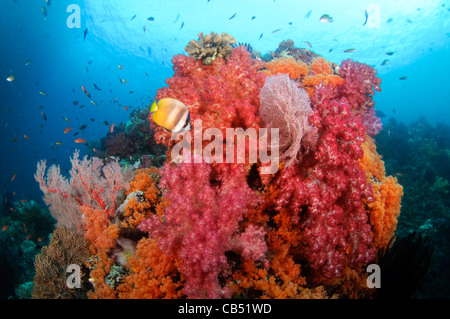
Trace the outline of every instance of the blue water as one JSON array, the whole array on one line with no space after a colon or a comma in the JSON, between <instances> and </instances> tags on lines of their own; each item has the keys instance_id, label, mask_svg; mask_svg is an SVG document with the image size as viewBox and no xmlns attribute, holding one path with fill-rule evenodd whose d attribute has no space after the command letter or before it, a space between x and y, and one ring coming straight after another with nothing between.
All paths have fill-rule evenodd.
<instances>
[{"instance_id":1,"label":"blue water","mask_svg":"<svg viewBox=\"0 0 450 319\"><path fill-rule=\"evenodd\" d=\"M375 94L376 109L387 115L381 119L385 123L391 118L408 124L423 116L434 125L440 122L450 124L450 97L448 89L448 76L450 72L450 1L434 0L307 1L299 0L157 0L153 1L139 0L79 0L53 1L47 7L45 0L1 0L0 5L0 134L1 138L0 185L2 194L14 194L10 200L31 199L39 201L42 195L33 177L38 159L43 159L60 164L63 170L69 168L69 158L77 147L84 154L89 146L74 143L74 139L80 137L88 141L103 138L110 129L104 122L113 123L127 122L131 110L149 105L157 92L173 74L171 60L174 55L184 53L184 48L191 39L197 39L197 32L228 32L240 42L249 43L263 54L276 49L282 40L292 39L297 47L307 47L306 41L310 43L313 51L338 64L343 60L349 58L374 66L382 80L382 91ZM80 28L69 28L67 21L72 12L66 12L70 4L78 4L80 11ZM333 18L333 23L323 23L318 20L325 13ZM81 86L86 86L97 106L82 92ZM87 128L74 137L73 133L85 123ZM62 134L66 126L75 128L68 134ZM16 76L12 83L5 79L10 75ZM366 10L369 14L368 21L364 26ZM43 6L47 8L46 17L41 10ZM79 106L73 106L72 101L79 101ZM47 120L43 119L41 112L45 113ZM381 65L388 58L389 64ZM346 54L347 49L356 49Z\"/></svg>"}]
</instances>

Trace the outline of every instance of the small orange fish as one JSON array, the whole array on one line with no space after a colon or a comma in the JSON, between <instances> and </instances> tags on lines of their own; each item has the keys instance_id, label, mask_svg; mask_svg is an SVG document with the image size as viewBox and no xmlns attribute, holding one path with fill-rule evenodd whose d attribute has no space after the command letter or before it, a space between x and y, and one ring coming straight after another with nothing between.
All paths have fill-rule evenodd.
<instances>
[{"instance_id":1,"label":"small orange fish","mask_svg":"<svg viewBox=\"0 0 450 319\"><path fill-rule=\"evenodd\" d=\"M24 138L28 140L30 140L29 136L25 134L24 133Z\"/></svg>"},{"instance_id":2,"label":"small orange fish","mask_svg":"<svg viewBox=\"0 0 450 319\"><path fill-rule=\"evenodd\" d=\"M42 238L40 237L38 237L37 241L40 242L42 242Z\"/></svg>"},{"instance_id":3,"label":"small orange fish","mask_svg":"<svg viewBox=\"0 0 450 319\"><path fill-rule=\"evenodd\" d=\"M5 225L2 227L2 231L6 231L9 227L9 225Z\"/></svg>"},{"instance_id":4,"label":"small orange fish","mask_svg":"<svg viewBox=\"0 0 450 319\"><path fill-rule=\"evenodd\" d=\"M111 124L110 129L110 133L112 134L113 133L115 124L113 124L115 123Z\"/></svg>"},{"instance_id":5,"label":"small orange fish","mask_svg":"<svg viewBox=\"0 0 450 319\"><path fill-rule=\"evenodd\" d=\"M85 86L82 86L82 89L85 94L90 98L91 98L91 96L87 90L86 90Z\"/></svg>"},{"instance_id":6,"label":"small orange fish","mask_svg":"<svg viewBox=\"0 0 450 319\"><path fill-rule=\"evenodd\" d=\"M93 148L93 150L96 154L97 153L97 149L95 148Z\"/></svg>"},{"instance_id":7,"label":"small orange fish","mask_svg":"<svg viewBox=\"0 0 450 319\"><path fill-rule=\"evenodd\" d=\"M396 173L397 176L403 176L404 174L400 172Z\"/></svg>"},{"instance_id":8,"label":"small orange fish","mask_svg":"<svg viewBox=\"0 0 450 319\"><path fill-rule=\"evenodd\" d=\"M126 111L129 109L126 105L124 108L125 112Z\"/></svg>"},{"instance_id":9,"label":"small orange fish","mask_svg":"<svg viewBox=\"0 0 450 319\"><path fill-rule=\"evenodd\" d=\"M31 234L26 236L26 240L28 240L33 236Z\"/></svg>"},{"instance_id":10,"label":"small orange fish","mask_svg":"<svg viewBox=\"0 0 450 319\"><path fill-rule=\"evenodd\" d=\"M11 182L15 180L16 176L16 173L14 173L11 177L10 182L11 180Z\"/></svg>"},{"instance_id":11,"label":"small orange fish","mask_svg":"<svg viewBox=\"0 0 450 319\"><path fill-rule=\"evenodd\" d=\"M86 140L81 138L77 138L75 141L75 143L85 143L86 141Z\"/></svg>"},{"instance_id":12,"label":"small orange fish","mask_svg":"<svg viewBox=\"0 0 450 319\"><path fill-rule=\"evenodd\" d=\"M25 234L27 234L27 229L25 223L23 223L23 226Z\"/></svg>"},{"instance_id":13,"label":"small orange fish","mask_svg":"<svg viewBox=\"0 0 450 319\"><path fill-rule=\"evenodd\" d=\"M64 134L65 134L69 133L72 129L72 127L68 127L64 129Z\"/></svg>"}]
</instances>

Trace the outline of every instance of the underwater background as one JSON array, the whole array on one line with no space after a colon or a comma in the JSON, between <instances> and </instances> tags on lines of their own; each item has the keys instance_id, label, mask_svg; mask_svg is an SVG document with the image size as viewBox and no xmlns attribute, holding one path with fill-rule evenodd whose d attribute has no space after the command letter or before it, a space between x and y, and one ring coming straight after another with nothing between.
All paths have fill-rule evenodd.
<instances>
[{"instance_id":1,"label":"underwater background","mask_svg":"<svg viewBox=\"0 0 450 319\"><path fill-rule=\"evenodd\" d=\"M5 0L0 3L1 42L0 77L1 106L0 111L1 156L0 165L1 204L0 261L0 298L31 298L32 283L35 275L35 257L49 242L49 236L55 229L56 222L50 215L41 190L34 176L38 162L46 158L48 166L60 164L62 174L68 177L74 150L79 149L80 158L86 155L104 158L115 156L123 166L132 166L139 156L146 155L157 168L163 166L165 147L154 142L154 133L147 118L158 89L169 85L165 81L174 75L172 58L179 54L187 55L185 47L192 40L196 40L199 32L226 32L267 62L273 59L281 41L292 40L295 48L305 48L333 63L349 59L372 66L381 80L381 91L374 94L375 110L384 128L374 136L377 151L382 157L387 175L393 176L403 188L400 213L395 232L397 238L425 237L433 251L427 275L415 297L421 298L450 298L450 246L449 242L450 196L450 98L448 89L450 30L450 2L441 0L405 1L346 1L256 0L128 1L68 1ZM80 8L79 25L70 23L77 21L76 10L71 5ZM245 297L260 297L257 293L246 291ZM119 279L122 268L114 268ZM333 288L334 283L317 280ZM357 293L351 297L368 297ZM234 257L226 255L230 264ZM332 296L334 291L328 290L326 295ZM100 297L112 297L106 293Z\"/></svg>"}]
</instances>

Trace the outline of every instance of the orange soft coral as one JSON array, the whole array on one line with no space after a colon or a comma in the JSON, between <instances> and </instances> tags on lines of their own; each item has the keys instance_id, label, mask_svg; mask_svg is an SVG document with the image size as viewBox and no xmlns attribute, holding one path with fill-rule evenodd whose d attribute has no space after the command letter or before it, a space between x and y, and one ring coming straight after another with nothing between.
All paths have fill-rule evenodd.
<instances>
[{"instance_id":1,"label":"orange soft coral","mask_svg":"<svg viewBox=\"0 0 450 319\"><path fill-rule=\"evenodd\" d=\"M374 244L376 249L381 249L386 247L393 236L397 225L397 219L400 213L401 203L401 198L403 194L403 190L402 185L398 184L397 179L391 176L386 177L385 174L384 162L381 160L381 156L376 152L376 147L373 139L366 135L366 142L362 145L364 150L364 157L361 162L361 166L366 173L366 177L372 186L375 200L371 203L367 204L370 222L373 227Z\"/></svg>"},{"instance_id":2,"label":"orange soft coral","mask_svg":"<svg viewBox=\"0 0 450 319\"><path fill-rule=\"evenodd\" d=\"M302 82L310 97L313 94L315 86L321 83L325 85L330 85L334 87L337 87L343 84L345 80L339 76L335 75L330 62L326 60L322 57L314 58L309 66L309 74L302 79Z\"/></svg>"},{"instance_id":3,"label":"orange soft coral","mask_svg":"<svg viewBox=\"0 0 450 319\"><path fill-rule=\"evenodd\" d=\"M127 266L130 272L123 282L118 288L120 298L132 299L139 298L137 299L174 298L180 298L184 296L182 288L184 284L184 281L180 274L180 260L174 255L167 255L159 250L157 240L150 238L145 238L140 240L137 246L136 255L130 258Z\"/></svg>"},{"instance_id":4,"label":"orange soft coral","mask_svg":"<svg viewBox=\"0 0 450 319\"><path fill-rule=\"evenodd\" d=\"M285 74L289 75L290 79L295 80L300 79L308 74L308 68L306 64L301 61L297 61L291 57L286 58L279 58L274 60L270 62L266 65L267 70L263 71L268 75Z\"/></svg>"},{"instance_id":5,"label":"orange soft coral","mask_svg":"<svg viewBox=\"0 0 450 319\"><path fill-rule=\"evenodd\" d=\"M122 223L122 227L126 228L129 227L137 227L137 225L148 218L153 213L157 212L157 207L160 203L160 198L159 196L160 192L156 186L160 179L158 167L153 167L151 168L140 169L135 172L135 177L130 183L130 189L127 195L133 192L142 192L142 199L140 202L135 198L130 199L127 203L124 213L125 220Z\"/></svg>"},{"instance_id":6,"label":"orange soft coral","mask_svg":"<svg viewBox=\"0 0 450 319\"><path fill-rule=\"evenodd\" d=\"M96 250L102 250L106 251L115 246L116 242L115 239L117 239L119 234L119 227L111 222L110 218L101 210L94 209L87 206L82 206L81 210L83 214L85 223L85 231L84 236Z\"/></svg>"}]
</instances>

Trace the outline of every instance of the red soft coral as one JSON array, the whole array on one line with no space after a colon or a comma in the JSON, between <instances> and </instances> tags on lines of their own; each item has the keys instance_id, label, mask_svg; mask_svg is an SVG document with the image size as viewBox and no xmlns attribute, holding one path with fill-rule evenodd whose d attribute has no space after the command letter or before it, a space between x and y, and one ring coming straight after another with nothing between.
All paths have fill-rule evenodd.
<instances>
[{"instance_id":1,"label":"red soft coral","mask_svg":"<svg viewBox=\"0 0 450 319\"><path fill-rule=\"evenodd\" d=\"M298 224L301 229L302 245L297 251L299 257L307 260L311 269L317 274L316 280L340 276L345 266L371 261L374 257L374 252L371 246L372 240L371 229L363 203L372 201L372 191L366 180L364 172L358 164L363 155L361 144L364 140L364 131L359 118L350 112L350 105L346 99L333 99L328 88L319 85L316 89L311 101L313 106L314 112L310 119L311 123L319 129L320 135L316 152L310 162L310 166L292 166L282 171L276 181L281 191L275 200L276 208L281 214L288 215L292 223Z\"/></svg>"},{"instance_id":2,"label":"red soft coral","mask_svg":"<svg viewBox=\"0 0 450 319\"><path fill-rule=\"evenodd\" d=\"M219 276L230 276L228 262L225 253L229 251L234 251L241 254L242 258L262 259L267 248L263 239L264 233L262 229L256 226L248 227L243 233L239 233L239 224L250 207L255 206L258 202L259 198L247 185L243 166L223 165L219 174L214 177L214 172L211 165L203 162L198 164L190 163L184 163L177 166L166 164L162 172L160 187L166 190L164 195L169 203L162 220L156 215L140 224L139 229L149 232L150 237L159 238L159 247L167 253L177 253L182 262L181 271L186 279L185 294L191 298L218 298L231 296L231 288L221 286L219 282Z\"/></svg>"},{"instance_id":3,"label":"red soft coral","mask_svg":"<svg viewBox=\"0 0 450 319\"><path fill-rule=\"evenodd\" d=\"M345 80L344 84L339 87L339 95L347 97L353 113L359 116L366 128L366 133L370 136L375 136L382 128L381 120L377 117L373 108L375 104L373 101L373 96L376 91L381 91L380 85L382 80L376 76L377 72L374 67L348 59L342 62L339 71L340 74Z\"/></svg>"},{"instance_id":4,"label":"red soft coral","mask_svg":"<svg viewBox=\"0 0 450 319\"><path fill-rule=\"evenodd\" d=\"M198 119L202 119L202 129L217 128L223 130L224 137L226 128L240 127L245 129L250 127L259 128L259 119L257 115L259 104L259 93L266 75L258 71L265 64L261 61L252 59L250 54L244 47L236 47L226 61L217 57L212 65L205 65L199 60L183 55L178 55L173 58L175 75L166 81L168 86L158 90L156 100L168 97L178 99L187 105L189 109L192 123ZM170 146L170 133L157 126L152 121L152 126L155 130L155 139L159 142Z\"/></svg>"}]
</instances>

